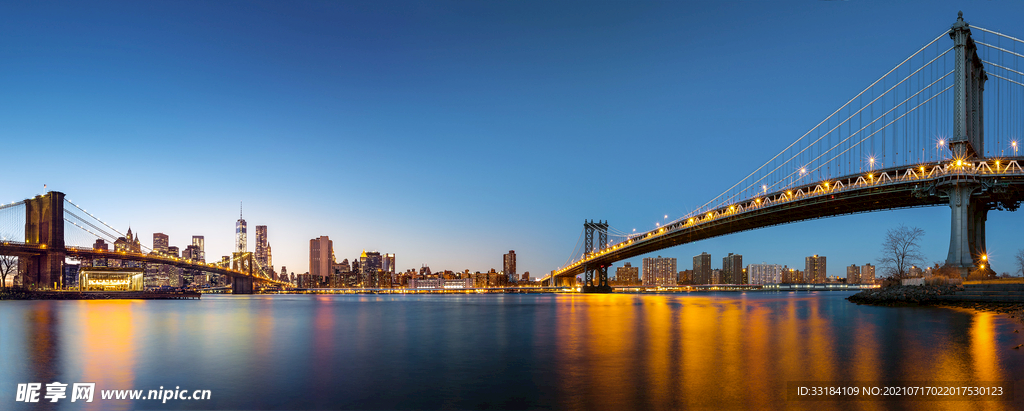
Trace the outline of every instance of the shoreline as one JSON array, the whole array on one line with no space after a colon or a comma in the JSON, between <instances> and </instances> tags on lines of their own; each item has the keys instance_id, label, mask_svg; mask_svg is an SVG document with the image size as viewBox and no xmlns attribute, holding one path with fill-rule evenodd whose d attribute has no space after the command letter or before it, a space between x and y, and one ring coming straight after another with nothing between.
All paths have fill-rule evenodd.
<instances>
[{"instance_id":1,"label":"shoreline","mask_svg":"<svg viewBox=\"0 0 1024 411\"><path fill-rule=\"evenodd\" d=\"M99 291L87 292L65 291L35 291L5 288L0 290L0 301L54 300L61 301L88 300L197 300L201 299L201 294L196 292L155 292L121 291L107 292Z\"/></svg>"},{"instance_id":2,"label":"shoreline","mask_svg":"<svg viewBox=\"0 0 1024 411\"><path fill-rule=\"evenodd\" d=\"M863 291L846 298L849 301L858 305L866 305L896 307L929 307L962 308L1006 314L1019 322L1024 323L1024 303L1009 301L980 301L976 300L966 301L961 301L945 298L939 298L939 296L953 296L957 292L963 292L965 288L961 285L948 285L946 286L897 286Z\"/></svg>"}]
</instances>

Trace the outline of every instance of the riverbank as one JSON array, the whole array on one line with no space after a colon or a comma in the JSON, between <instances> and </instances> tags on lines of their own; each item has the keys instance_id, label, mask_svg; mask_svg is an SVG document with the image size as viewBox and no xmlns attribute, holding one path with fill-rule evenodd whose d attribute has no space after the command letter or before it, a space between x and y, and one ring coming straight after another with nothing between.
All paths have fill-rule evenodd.
<instances>
[{"instance_id":1,"label":"riverbank","mask_svg":"<svg viewBox=\"0 0 1024 411\"><path fill-rule=\"evenodd\" d=\"M965 285L923 286L896 286L862 291L847 298L848 301L858 304L888 306L908 306L917 305L964 308L1007 314L1019 321L1024 323L1024 302L1008 301L1003 296L996 296L988 298L981 298L974 296L963 296L969 289L976 289L979 285L969 284ZM967 298L957 298L962 296Z\"/></svg>"},{"instance_id":2,"label":"riverbank","mask_svg":"<svg viewBox=\"0 0 1024 411\"><path fill-rule=\"evenodd\" d=\"M57 291L37 291L9 288L0 289L0 300L118 300L129 299L136 300L140 299L149 300L167 300L200 299L201 294L197 292L142 292L136 291L92 292Z\"/></svg>"}]
</instances>

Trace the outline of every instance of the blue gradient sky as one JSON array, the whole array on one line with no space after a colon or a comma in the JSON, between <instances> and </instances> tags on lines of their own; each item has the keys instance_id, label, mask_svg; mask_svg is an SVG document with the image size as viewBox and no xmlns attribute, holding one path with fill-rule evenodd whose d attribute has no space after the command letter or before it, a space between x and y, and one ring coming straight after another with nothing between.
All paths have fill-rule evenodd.
<instances>
[{"instance_id":1,"label":"blue gradient sky","mask_svg":"<svg viewBox=\"0 0 1024 411\"><path fill-rule=\"evenodd\" d=\"M428 265L433 269L500 269L502 254L515 248L520 270L540 276L566 261L586 219L605 219L622 231L650 229L667 214L671 220L697 207L750 172L904 58L948 28L962 8L967 21L1022 37L1020 2L913 2L849 1L652 3L616 2L173 2L99 3L0 2L0 130L5 162L1 203L40 194L44 183L123 231L130 224L150 246L153 231L169 234L172 245L186 246L192 235L205 235L208 259L229 253L240 200L249 226L268 225L275 266L307 271L309 238L329 234L339 259L357 257L362 249L396 253L399 270ZM742 253L746 264L764 261L800 267L808 254L829 256L829 275L845 275L844 266L875 261L884 231L901 223L925 228L924 251L930 261L944 260L948 245L949 209L936 207L826 219L758 230L664 250L656 254L680 258L680 269L689 268L692 256L707 250L716 264L726 252ZM1009 271L1024 213L992 212L989 218L989 248L997 271Z\"/></svg>"}]
</instances>

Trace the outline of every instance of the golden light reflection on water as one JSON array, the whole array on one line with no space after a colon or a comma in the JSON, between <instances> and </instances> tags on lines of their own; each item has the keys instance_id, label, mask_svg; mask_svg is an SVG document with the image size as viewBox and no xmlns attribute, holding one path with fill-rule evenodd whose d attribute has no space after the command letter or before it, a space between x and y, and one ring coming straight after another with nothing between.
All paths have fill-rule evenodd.
<instances>
[{"instance_id":1,"label":"golden light reflection on water","mask_svg":"<svg viewBox=\"0 0 1024 411\"><path fill-rule=\"evenodd\" d=\"M134 370L136 369L137 355L140 349L134 321L133 308L148 303L144 301L127 301L123 300L101 301L77 301L78 307L72 320L76 322L79 335L71 343L76 345L75 354L82 362L82 375L81 382L95 382L98 390L104 388L132 389L136 387ZM84 404L83 409L93 410L108 409L119 406L124 407L129 406L122 401L118 404L101 401L99 392L95 392L95 402Z\"/></svg>"},{"instance_id":2,"label":"golden light reflection on water","mask_svg":"<svg viewBox=\"0 0 1024 411\"><path fill-rule=\"evenodd\" d=\"M563 295L556 314L560 392L566 399L562 408L605 409L650 408L701 409L754 409L758 408L827 409L891 409L894 403L874 401L840 402L787 401L785 389L787 381L1003 381L992 313L971 313L970 330L956 329L945 312L934 321L928 320L930 311L900 312L898 308L845 306L828 302L819 295L795 293L785 297L761 298L735 294L722 295L693 293L669 295ZM911 409L1004 409L1012 403L917 402L909 404Z\"/></svg>"}]
</instances>

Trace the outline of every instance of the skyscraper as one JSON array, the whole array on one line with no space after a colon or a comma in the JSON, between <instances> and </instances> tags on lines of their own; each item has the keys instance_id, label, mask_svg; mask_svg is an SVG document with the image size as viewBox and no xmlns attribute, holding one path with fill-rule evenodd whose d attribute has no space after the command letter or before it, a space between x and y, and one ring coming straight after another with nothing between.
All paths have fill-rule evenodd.
<instances>
[{"instance_id":1,"label":"skyscraper","mask_svg":"<svg viewBox=\"0 0 1024 411\"><path fill-rule=\"evenodd\" d=\"M331 258L333 254L333 243L328 236L322 236L310 240L310 249L309 266L310 274L318 280L322 280L331 274L331 266L333 262Z\"/></svg>"},{"instance_id":2,"label":"skyscraper","mask_svg":"<svg viewBox=\"0 0 1024 411\"><path fill-rule=\"evenodd\" d=\"M196 261L206 262L205 257L205 251L204 247L205 243L204 236L192 236L192 245L197 247L199 253Z\"/></svg>"},{"instance_id":3,"label":"skyscraper","mask_svg":"<svg viewBox=\"0 0 1024 411\"><path fill-rule=\"evenodd\" d=\"M360 274L363 287L372 288L376 288L380 286L379 282L380 278L379 275L382 268L381 256L379 252L375 251L367 253L364 249L360 257Z\"/></svg>"},{"instance_id":4,"label":"skyscraper","mask_svg":"<svg viewBox=\"0 0 1024 411\"><path fill-rule=\"evenodd\" d=\"M395 254L389 254L391 253L382 255L382 270L390 274L394 274L396 270Z\"/></svg>"},{"instance_id":5,"label":"skyscraper","mask_svg":"<svg viewBox=\"0 0 1024 411\"><path fill-rule=\"evenodd\" d=\"M826 256L813 255L805 258L805 268L803 276L806 283L826 283Z\"/></svg>"},{"instance_id":6,"label":"skyscraper","mask_svg":"<svg viewBox=\"0 0 1024 411\"><path fill-rule=\"evenodd\" d=\"M243 253L247 251L247 234L246 221L242 217L242 210L240 204L240 218L236 221L235 240L235 252Z\"/></svg>"},{"instance_id":7,"label":"skyscraper","mask_svg":"<svg viewBox=\"0 0 1024 411\"><path fill-rule=\"evenodd\" d=\"M256 242L255 246L254 257L258 267L263 271L264 275L271 270L268 259L269 247L267 240L267 225L257 225L255 235Z\"/></svg>"},{"instance_id":8,"label":"skyscraper","mask_svg":"<svg viewBox=\"0 0 1024 411\"><path fill-rule=\"evenodd\" d=\"M676 268L677 262L675 258L663 258L659 256L656 258L644 258L642 263L643 267L643 285L648 286L657 286L676 285L677 272Z\"/></svg>"},{"instance_id":9,"label":"skyscraper","mask_svg":"<svg viewBox=\"0 0 1024 411\"><path fill-rule=\"evenodd\" d=\"M153 233L153 251L156 251L157 253L166 254L168 250L169 243L169 239L168 235L161 233Z\"/></svg>"},{"instance_id":10,"label":"skyscraper","mask_svg":"<svg viewBox=\"0 0 1024 411\"><path fill-rule=\"evenodd\" d=\"M730 253L725 257L723 258L722 279L722 283L727 284L743 284L742 274L743 268L742 259L742 255L738 255Z\"/></svg>"},{"instance_id":11,"label":"skyscraper","mask_svg":"<svg viewBox=\"0 0 1024 411\"><path fill-rule=\"evenodd\" d=\"M702 285L711 284L712 282L711 255L703 251L702 254L693 257L693 284Z\"/></svg>"},{"instance_id":12,"label":"skyscraper","mask_svg":"<svg viewBox=\"0 0 1024 411\"><path fill-rule=\"evenodd\" d=\"M518 279L516 272L517 269L516 264L516 255L514 250L510 250L508 253L503 255L503 267L504 273L509 279L510 283L516 283Z\"/></svg>"}]
</instances>

